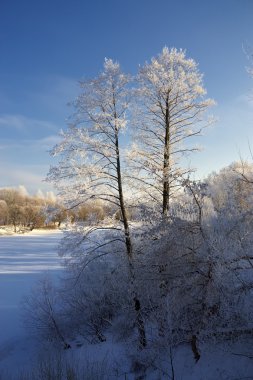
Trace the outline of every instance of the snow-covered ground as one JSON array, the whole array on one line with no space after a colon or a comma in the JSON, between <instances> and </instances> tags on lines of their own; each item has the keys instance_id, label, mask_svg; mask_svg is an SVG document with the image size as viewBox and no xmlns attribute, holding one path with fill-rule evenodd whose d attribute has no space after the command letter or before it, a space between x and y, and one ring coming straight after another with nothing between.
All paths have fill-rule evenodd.
<instances>
[{"instance_id":1,"label":"snow-covered ground","mask_svg":"<svg viewBox=\"0 0 253 380\"><path fill-rule=\"evenodd\" d=\"M27 363L32 352L31 345L32 343L27 336L20 317L23 297L27 295L40 277L47 272L55 276L61 271L61 260L57 254L57 248L61 235L61 231L35 231L25 235L0 236L0 369L5 368L9 370L17 370Z\"/></svg>"},{"instance_id":2,"label":"snow-covered ground","mask_svg":"<svg viewBox=\"0 0 253 380\"><path fill-rule=\"evenodd\" d=\"M25 235L0 236L0 380L10 380L10 374L15 375L18 380L23 368L27 369L32 368L38 359L38 355L45 355L50 346L45 345L39 346L36 340L28 336L21 321L22 307L22 298L29 294L31 289L42 276L48 272L56 279L58 275L62 273L61 260L57 254L57 246L61 236L61 232L53 231L34 231ZM156 370L152 369L148 372L145 378L152 380L172 379L177 380L230 380L253 379L253 363L252 344L251 340L242 339L238 341L222 342L218 344L210 341L199 345L201 359L195 364L190 345L185 344L173 349L172 359L174 370L174 378L171 371L169 352L156 356ZM88 372L93 372L94 368L97 375L96 379L124 379L131 380L135 378L129 364L129 358L132 354L130 345L128 349L122 343L109 339L104 343L90 345L82 341L81 348L78 338L71 343L73 349L62 352L63 357L81 363L88 363L85 369L86 374L82 379L90 378ZM106 377L102 376L106 373Z\"/></svg>"}]
</instances>

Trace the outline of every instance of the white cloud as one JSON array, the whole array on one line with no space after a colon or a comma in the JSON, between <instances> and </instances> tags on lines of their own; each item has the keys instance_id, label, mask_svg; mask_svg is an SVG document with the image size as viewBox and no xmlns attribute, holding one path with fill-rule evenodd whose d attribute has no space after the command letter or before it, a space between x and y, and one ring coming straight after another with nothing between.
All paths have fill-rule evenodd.
<instances>
[{"instance_id":1,"label":"white cloud","mask_svg":"<svg viewBox=\"0 0 253 380\"><path fill-rule=\"evenodd\" d=\"M53 160L48 153L60 140L60 136L54 135L49 135L40 139L31 139L15 141L9 140L4 140L0 146L0 186L4 187L8 186L15 187L19 185L23 185L28 189L29 193L35 193L39 188L45 192L49 192L53 190L52 186L44 181L49 170L50 164L53 164Z\"/></svg>"},{"instance_id":2,"label":"white cloud","mask_svg":"<svg viewBox=\"0 0 253 380\"><path fill-rule=\"evenodd\" d=\"M59 128L55 124L48 121L35 119L26 117L26 116L21 115L3 114L0 117L0 128L12 128L21 131L25 132L31 130L31 129L36 130L36 129L47 130L58 130Z\"/></svg>"},{"instance_id":3,"label":"white cloud","mask_svg":"<svg viewBox=\"0 0 253 380\"><path fill-rule=\"evenodd\" d=\"M53 146L57 144L61 141L61 137L57 135L52 135L41 139L35 140L33 140L33 142L34 144L42 147L48 149L52 148Z\"/></svg>"},{"instance_id":4,"label":"white cloud","mask_svg":"<svg viewBox=\"0 0 253 380\"><path fill-rule=\"evenodd\" d=\"M61 137L58 135L50 135L40 139L24 139L16 141L14 141L10 139L5 139L1 141L4 141L0 145L0 150L22 149L22 148L33 150L35 149L37 152L42 151L46 151L49 149L53 148L54 146L55 145L61 141Z\"/></svg>"},{"instance_id":5,"label":"white cloud","mask_svg":"<svg viewBox=\"0 0 253 380\"><path fill-rule=\"evenodd\" d=\"M27 189L30 194L34 194L40 189L45 192L53 191L52 187L49 183L45 182L45 178L47 174L49 167L46 165L23 165L14 163L16 164L9 164L0 166L0 187L16 187L23 186Z\"/></svg>"},{"instance_id":6,"label":"white cloud","mask_svg":"<svg viewBox=\"0 0 253 380\"><path fill-rule=\"evenodd\" d=\"M8 107L2 107L2 111L8 109L7 111L0 113L0 130L2 137L0 143L0 186L13 186L24 185L30 193L35 193L40 188L45 194L53 190L49 183L43 182L52 161L48 153L61 139L57 134L65 125L65 119L72 111L67 107L67 103L75 99L79 91L77 80L59 76L51 76L49 77L43 77L33 78L33 90L28 89L23 93L23 97L19 100L18 107L15 107L16 103L16 99L8 99ZM0 100L2 105L5 104L4 99L7 99L6 95L0 91Z\"/></svg>"}]
</instances>

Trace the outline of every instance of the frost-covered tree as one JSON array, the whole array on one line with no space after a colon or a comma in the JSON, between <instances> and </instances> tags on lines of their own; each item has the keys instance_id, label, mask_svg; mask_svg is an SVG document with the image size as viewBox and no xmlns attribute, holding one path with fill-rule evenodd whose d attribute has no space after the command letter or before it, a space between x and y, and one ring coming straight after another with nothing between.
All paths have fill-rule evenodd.
<instances>
[{"instance_id":1,"label":"frost-covered tree","mask_svg":"<svg viewBox=\"0 0 253 380\"><path fill-rule=\"evenodd\" d=\"M121 245L121 249L126 251L127 264L133 296L139 334L139 340L141 347L146 345L145 329L141 316L140 302L134 285L135 279L133 264L133 249L126 209L125 189L123 184L121 138L126 128L129 109L129 88L130 77L122 73L119 64L114 62L110 59L106 59L104 65L104 71L95 79L80 82L82 92L74 102L75 112L72 123L66 133L62 133L62 142L55 147L52 154L61 156L59 164L51 169L48 177L55 185L63 199L67 208L74 208L90 201L99 200L109 203L121 210L121 225L93 226L84 230L78 223L74 240L72 230L64 242L62 250L69 248L73 256L77 257L79 272L85 268L88 262L112 252L112 244ZM110 234L110 238L103 237L103 241L98 242L98 229L114 231L114 235Z\"/></svg>"},{"instance_id":2,"label":"frost-covered tree","mask_svg":"<svg viewBox=\"0 0 253 380\"><path fill-rule=\"evenodd\" d=\"M188 144L189 139L200 134L203 128L211 122L204 115L206 110L213 104L212 100L206 98L206 91L203 86L203 76L199 71L195 61L186 57L185 51L165 47L159 55L140 68L137 80L138 85L137 96L137 105L136 140L130 157L135 167L138 171L137 179L142 190L149 194L162 208L162 213L166 214L169 208L170 201L183 176L189 173L190 169L181 167L179 160L184 155L197 149Z\"/></svg>"},{"instance_id":3,"label":"frost-covered tree","mask_svg":"<svg viewBox=\"0 0 253 380\"><path fill-rule=\"evenodd\" d=\"M251 311L252 281L252 202L248 201L251 197L247 186L240 192L249 196L244 199L247 203L247 209L236 206L236 199L239 194L235 188L235 196L225 194L225 202L219 203L213 196L219 195L227 189L232 190L235 183L229 183L230 179L238 179L238 175L228 170L230 176L219 178L220 189L209 188L209 183L197 183L186 181L185 185L186 193L181 196L181 203L177 198L177 211L174 203L174 215L162 222L163 228L154 228L151 235L152 239L143 239L143 251L146 253L139 258L139 280L143 295L142 304L147 309L147 318L152 325L154 333L157 328L157 334L152 335L157 344L167 344L176 345L181 342L189 342L196 360L200 357L199 345L207 339L224 339L247 335L251 328L252 315ZM223 179L226 185L221 187ZM211 194L216 204L212 203Z\"/></svg>"},{"instance_id":4,"label":"frost-covered tree","mask_svg":"<svg viewBox=\"0 0 253 380\"><path fill-rule=\"evenodd\" d=\"M244 218L246 213L251 213L251 207L253 200L253 188L252 184L253 174L253 166L250 162L243 161L231 163L228 167L223 168L217 173L213 173L207 178L207 182L209 195L213 202L216 212L225 214L227 219L235 219L236 216Z\"/></svg>"},{"instance_id":5,"label":"frost-covered tree","mask_svg":"<svg viewBox=\"0 0 253 380\"><path fill-rule=\"evenodd\" d=\"M118 64L106 58L103 73L95 79L81 82L82 93L74 103L75 113L71 124L67 132L62 134L62 142L55 147L52 155L60 155L62 159L57 167L50 168L49 178L55 185L68 207L74 207L84 204L89 200L99 199L113 204L122 210L126 243L129 257L132 253L132 249L129 234L128 222L125 216L125 203L123 190L120 145L119 140L121 135L124 131L127 123L128 101L129 92L127 88L130 78L122 73Z\"/></svg>"}]
</instances>

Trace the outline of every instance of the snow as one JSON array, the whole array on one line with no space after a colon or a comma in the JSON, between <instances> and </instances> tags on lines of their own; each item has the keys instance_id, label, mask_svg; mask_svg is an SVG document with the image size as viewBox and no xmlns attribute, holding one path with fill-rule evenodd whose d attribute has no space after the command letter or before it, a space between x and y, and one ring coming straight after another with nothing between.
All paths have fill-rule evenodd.
<instances>
[{"instance_id":1,"label":"snow","mask_svg":"<svg viewBox=\"0 0 253 380\"><path fill-rule=\"evenodd\" d=\"M9 374L19 376L23 368L32 368L38 359L50 355L51 343L39 343L33 338L29 337L21 322L22 304L22 298L29 294L30 290L45 273L49 273L56 280L61 271L61 260L57 254L57 246L61 237L61 232L53 231L34 231L26 235L0 236L0 378L4 380L10 379ZM175 374L175 379L190 380L227 380L243 378L253 379L252 345L252 341L240 339L236 342L230 341L217 343L207 342L199 346L201 358L196 364L189 344L183 344L173 349L173 363ZM89 344L78 338L71 342L72 349L63 351L64 360L68 359L77 365L88 363L84 371L96 370L100 379L134 379L135 375L131 371L130 356L135 357L135 353L131 351L133 346L118 342L108 336L107 342L98 344ZM161 351L159 356L154 356L157 369L148 371L145 378L152 380L171 378L171 373L169 353ZM109 376L103 377L104 371ZM4 375L6 369L9 375ZM149 356L148 349L145 354Z\"/></svg>"},{"instance_id":2,"label":"snow","mask_svg":"<svg viewBox=\"0 0 253 380\"><path fill-rule=\"evenodd\" d=\"M61 260L57 254L57 247L62 233L58 231L36 231L36 230L26 235L0 236L0 340L0 368L6 368L11 369L14 363L16 369L25 364L25 360L28 360L32 352L34 342L30 342L23 328L20 316L20 307L23 297L29 294L30 291L37 281L46 271L55 276L60 273L61 267Z\"/></svg>"},{"instance_id":3,"label":"snow","mask_svg":"<svg viewBox=\"0 0 253 380\"><path fill-rule=\"evenodd\" d=\"M40 273L46 270L57 270L61 269L61 264L57 252L57 246L62 232L49 231L36 231L36 230L24 236L17 235L10 237L2 236L0 242L0 274L8 274L13 275L17 274L36 273Z\"/></svg>"}]
</instances>

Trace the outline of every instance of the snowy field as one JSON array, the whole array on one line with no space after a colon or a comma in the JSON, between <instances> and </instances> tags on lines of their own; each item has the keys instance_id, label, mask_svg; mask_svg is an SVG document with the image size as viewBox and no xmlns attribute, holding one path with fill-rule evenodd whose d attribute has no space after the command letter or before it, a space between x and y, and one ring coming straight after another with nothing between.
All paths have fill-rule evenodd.
<instances>
[{"instance_id":1,"label":"snowy field","mask_svg":"<svg viewBox=\"0 0 253 380\"><path fill-rule=\"evenodd\" d=\"M23 297L29 294L31 290L38 280L48 273L56 280L58 275L62 274L61 260L57 254L57 246L61 237L61 232L51 231L38 232L34 231L26 235L0 236L0 380L10 380L9 374L16 375L15 380L21 378L22 369L31 369L41 353L45 354L48 349L46 345L38 345L38 341L28 336L23 326L21 319ZM169 356L161 353L156 359L157 366L155 371L148 372L145 378L152 380L172 379L177 380L232 380L253 379L252 341L240 341L215 344L211 342L200 345L201 359L196 364L189 344L182 345L173 350L172 358L174 373L174 378L171 369ZM80 345L77 339L71 343L73 349L63 352L64 356L82 363L93 363L91 368L86 367L85 371L96 370L97 375L96 379L124 379L131 380L136 378L131 370L129 359L131 352L131 347L125 347L120 343L109 339L106 343L89 345L89 343ZM81 379L91 379L88 375Z\"/></svg>"},{"instance_id":2,"label":"snowy field","mask_svg":"<svg viewBox=\"0 0 253 380\"><path fill-rule=\"evenodd\" d=\"M7 368L9 370L21 368L29 360L33 350L31 349L34 343L27 337L22 324L21 317L21 307L23 297L27 295L40 277L48 272L54 276L60 273L61 269L61 260L57 254L57 246L61 236L61 232L55 231L34 231L26 235L4 236L0 236L0 369Z\"/></svg>"}]
</instances>

